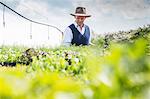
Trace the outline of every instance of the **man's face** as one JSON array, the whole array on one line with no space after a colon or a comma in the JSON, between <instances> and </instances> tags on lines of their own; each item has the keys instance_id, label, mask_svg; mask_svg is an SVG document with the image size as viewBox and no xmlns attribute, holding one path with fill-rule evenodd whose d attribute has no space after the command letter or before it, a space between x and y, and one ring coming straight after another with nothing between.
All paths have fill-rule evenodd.
<instances>
[{"instance_id":1,"label":"man's face","mask_svg":"<svg viewBox=\"0 0 150 99\"><path fill-rule=\"evenodd\" d=\"M76 21L78 25L81 25L85 22L83 21L87 18L84 16L75 16Z\"/></svg>"}]
</instances>

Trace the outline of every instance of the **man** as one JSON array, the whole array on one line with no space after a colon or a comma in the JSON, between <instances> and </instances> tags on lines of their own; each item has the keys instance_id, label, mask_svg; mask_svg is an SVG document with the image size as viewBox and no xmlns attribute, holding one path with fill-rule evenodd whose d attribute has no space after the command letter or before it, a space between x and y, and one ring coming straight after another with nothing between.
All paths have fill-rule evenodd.
<instances>
[{"instance_id":1,"label":"man","mask_svg":"<svg viewBox=\"0 0 150 99\"><path fill-rule=\"evenodd\" d=\"M75 11L75 14L69 14L73 16L74 16L75 20L75 22L69 26L68 26L64 32L63 46L64 45L68 45L66 46L73 45L79 46L82 45L87 45L91 44L91 35L90 28L86 25L84 23L85 19L89 17L91 17L91 15L87 15L86 12L86 8L82 7L77 7Z\"/></svg>"}]
</instances>

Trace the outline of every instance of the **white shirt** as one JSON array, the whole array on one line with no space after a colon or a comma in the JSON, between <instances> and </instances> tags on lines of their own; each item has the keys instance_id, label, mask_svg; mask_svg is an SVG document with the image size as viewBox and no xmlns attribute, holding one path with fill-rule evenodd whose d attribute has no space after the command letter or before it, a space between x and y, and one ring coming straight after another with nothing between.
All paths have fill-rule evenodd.
<instances>
[{"instance_id":1,"label":"white shirt","mask_svg":"<svg viewBox=\"0 0 150 99\"><path fill-rule=\"evenodd\" d=\"M71 27L67 27L64 32L63 45L69 46L70 44L71 46L71 42L73 38L73 34L71 29L69 28ZM83 35L85 31L85 24L82 28L82 29L81 31L80 26L79 27L75 21L74 23L73 23L79 32ZM91 42L91 36L92 32L91 34L91 28L90 30L90 35L89 42Z\"/></svg>"}]
</instances>

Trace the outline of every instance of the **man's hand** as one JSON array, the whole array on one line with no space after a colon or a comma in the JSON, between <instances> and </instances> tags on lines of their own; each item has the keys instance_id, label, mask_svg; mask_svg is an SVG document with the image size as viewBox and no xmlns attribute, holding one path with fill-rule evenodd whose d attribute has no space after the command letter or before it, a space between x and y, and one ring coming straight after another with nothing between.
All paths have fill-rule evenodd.
<instances>
[{"instance_id":1,"label":"man's hand","mask_svg":"<svg viewBox=\"0 0 150 99\"><path fill-rule=\"evenodd\" d=\"M94 45L91 41L89 44L93 46L95 45L95 43Z\"/></svg>"}]
</instances>

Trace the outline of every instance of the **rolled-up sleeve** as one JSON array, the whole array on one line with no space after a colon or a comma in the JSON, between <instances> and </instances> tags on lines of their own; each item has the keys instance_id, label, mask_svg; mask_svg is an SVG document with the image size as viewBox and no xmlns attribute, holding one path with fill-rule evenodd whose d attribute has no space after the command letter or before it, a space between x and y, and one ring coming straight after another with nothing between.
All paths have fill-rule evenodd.
<instances>
[{"instance_id":1,"label":"rolled-up sleeve","mask_svg":"<svg viewBox=\"0 0 150 99\"><path fill-rule=\"evenodd\" d=\"M71 44L71 42L73 38L72 30L68 27L67 27L64 32L63 43L62 41L63 45L68 46L72 45Z\"/></svg>"},{"instance_id":2,"label":"rolled-up sleeve","mask_svg":"<svg viewBox=\"0 0 150 99\"><path fill-rule=\"evenodd\" d=\"M90 30L90 34L89 43L91 43L92 38L92 34L93 30L89 28Z\"/></svg>"}]
</instances>

